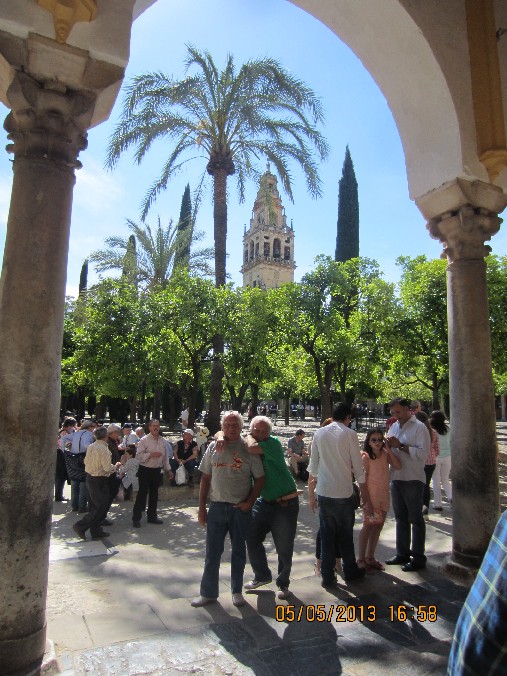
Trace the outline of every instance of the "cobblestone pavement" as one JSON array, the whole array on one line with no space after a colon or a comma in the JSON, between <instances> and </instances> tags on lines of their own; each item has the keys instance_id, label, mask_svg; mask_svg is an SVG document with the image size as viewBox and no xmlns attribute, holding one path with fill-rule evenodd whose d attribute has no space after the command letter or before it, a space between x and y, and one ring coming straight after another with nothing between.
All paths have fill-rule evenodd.
<instances>
[{"instance_id":1,"label":"cobblestone pavement","mask_svg":"<svg viewBox=\"0 0 507 676\"><path fill-rule=\"evenodd\" d=\"M230 552L227 545L221 568L219 602L196 610L188 603L198 592L203 563L204 531L196 524L198 488L178 487L171 491L171 499L160 503L161 526L142 523L141 529L131 529L131 502L114 504L110 514L114 521L108 540L81 542L73 534L72 525L77 518L67 503L55 503L50 556L47 618L49 644L44 667L47 674L87 675L188 674L254 674L270 676L348 674L357 676L395 674L417 676L425 674L445 674L449 645L459 611L467 592L467 586L448 577L443 571L451 546L452 512L446 503L442 513L433 512L427 527L428 569L414 573L403 573L396 565L354 584L340 583L332 593L323 589L313 571L315 534L318 527L317 517L307 508L305 486L300 483L301 505L289 600L277 601L275 585L268 585L246 595L247 605L241 609L233 607L230 592ZM394 552L394 519L389 514L377 552L382 561ZM301 425L309 434L319 426L315 421L291 422L290 427L276 426L275 433L285 440ZM506 423L499 423L503 501L505 505ZM267 543L269 562L274 570L276 558L269 536ZM421 619L411 619L419 608ZM247 563L245 580L249 579L250 569Z\"/></svg>"}]
</instances>

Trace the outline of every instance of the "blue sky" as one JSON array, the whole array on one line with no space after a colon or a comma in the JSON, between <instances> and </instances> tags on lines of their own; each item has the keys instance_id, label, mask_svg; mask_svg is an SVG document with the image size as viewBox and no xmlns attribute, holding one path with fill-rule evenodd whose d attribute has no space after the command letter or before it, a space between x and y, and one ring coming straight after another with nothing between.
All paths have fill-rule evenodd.
<instances>
[{"instance_id":1,"label":"blue sky","mask_svg":"<svg viewBox=\"0 0 507 676\"><path fill-rule=\"evenodd\" d=\"M441 244L429 237L421 214L409 198L403 150L394 120L384 97L357 57L323 24L285 0L159 0L134 23L129 64L125 80L149 70L159 70L179 78L184 75L185 44L191 43L200 49L210 51L217 65L223 66L227 53L233 53L237 65L250 58L269 56L277 59L296 76L306 81L322 99L326 115L324 131L331 148L330 159L319 169L323 185L323 198L314 201L307 193L301 172L294 166L294 204L282 193L288 221L293 220L295 232L296 281L312 267L314 258L320 254L335 255L338 185L346 148L349 144L359 186L360 214L360 255L378 260L388 281L396 281L400 275L394 260L401 255L439 257ZM166 156L162 145L155 146L140 166L133 165L131 156L125 155L113 172L104 171L105 148L120 111L121 94L108 121L89 132L89 147L79 156L84 166L77 174L70 242L67 289L70 296L76 292L82 263L90 252L101 247L107 235L129 235L125 224L127 217L140 223L139 206L146 190L158 173ZM233 282L241 285L242 238L244 225L248 225L257 187L249 184L244 204L239 204L234 182L230 180L227 269ZM155 224L159 215L164 223L178 218L182 194L187 181L194 188L205 166L205 160L196 160L174 179L152 208L146 222ZM3 248L10 193L11 158L4 152L0 154L0 244ZM211 243L213 227L211 194L207 195L199 211L196 228L206 232L207 242ZM494 253L503 254L507 251L507 238L501 231L491 242ZM89 283L98 278L90 268ZM1 145L5 147L6 137L2 129Z\"/></svg>"}]
</instances>

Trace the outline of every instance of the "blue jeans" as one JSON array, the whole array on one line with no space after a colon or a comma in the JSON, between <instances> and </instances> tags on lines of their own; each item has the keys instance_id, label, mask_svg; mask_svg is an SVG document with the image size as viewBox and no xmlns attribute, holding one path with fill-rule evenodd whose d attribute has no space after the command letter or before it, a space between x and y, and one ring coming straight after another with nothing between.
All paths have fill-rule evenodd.
<instances>
[{"instance_id":1,"label":"blue jeans","mask_svg":"<svg viewBox=\"0 0 507 676\"><path fill-rule=\"evenodd\" d=\"M416 480L409 481L393 480L391 484L392 505L396 521L396 550L398 556L408 559L412 556L415 563L422 564L426 562L425 549L425 522L422 514L423 502L423 496L425 484Z\"/></svg>"},{"instance_id":2,"label":"blue jeans","mask_svg":"<svg viewBox=\"0 0 507 676\"><path fill-rule=\"evenodd\" d=\"M321 541L321 570L322 580L327 583L331 582L335 576L336 551L338 547L341 554L343 575L345 579L357 573L358 567L356 562L353 537L353 530L355 519L354 497L346 498L331 498L318 495Z\"/></svg>"},{"instance_id":3,"label":"blue jeans","mask_svg":"<svg viewBox=\"0 0 507 676\"><path fill-rule=\"evenodd\" d=\"M77 480L71 480L71 505L73 510L76 511L76 510L83 511L86 509L88 500L88 492L85 480L81 481Z\"/></svg>"},{"instance_id":4,"label":"blue jeans","mask_svg":"<svg viewBox=\"0 0 507 676\"><path fill-rule=\"evenodd\" d=\"M272 503L260 498L256 501L252 510L252 520L247 537L247 546L249 559L253 570L255 579L263 581L272 579L272 575L267 562L266 552L263 543L267 534L271 531L278 558L278 576L276 580L277 586L281 588L289 586L294 544L297 526L297 521L299 509L299 499L295 497L281 504L276 502Z\"/></svg>"},{"instance_id":5,"label":"blue jeans","mask_svg":"<svg viewBox=\"0 0 507 676\"><path fill-rule=\"evenodd\" d=\"M242 591L244 570L246 562L246 546L245 541L251 518L251 511L243 512L231 503L221 502L210 502L207 519L205 565L200 587L200 594L205 597L217 599L219 595L219 572L221 556L224 550L225 536L229 533L232 547L231 558L231 593L237 593Z\"/></svg>"}]
</instances>

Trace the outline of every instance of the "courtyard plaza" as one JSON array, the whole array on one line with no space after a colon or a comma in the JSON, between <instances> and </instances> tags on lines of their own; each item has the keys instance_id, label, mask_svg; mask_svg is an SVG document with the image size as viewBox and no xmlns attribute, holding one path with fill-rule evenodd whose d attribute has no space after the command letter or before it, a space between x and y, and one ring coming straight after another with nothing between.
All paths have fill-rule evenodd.
<instances>
[{"instance_id":1,"label":"courtyard plaza","mask_svg":"<svg viewBox=\"0 0 507 676\"><path fill-rule=\"evenodd\" d=\"M75 537L71 529L76 517L67 503L54 503L50 556L47 612L48 642L44 665L44 674L91 675L182 674L254 674L270 676L335 674L365 675L400 674L445 674L449 649L457 619L471 580L450 576L445 567L451 549L452 511L448 502L440 513L430 509L426 546L427 568L416 573L402 573L400 566L391 566L358 582L345 584L339 575L336 589L324 590L313 570L318 517L308 509L306 486L298 480L301 503L289 599L278 601L274 582L245 595L248 604L237 609L232 603L230 589L230 549L227 541L220 572L220 599L204 608L192 608L189 601L198 593L204 558L205 532L197 523L198 487L172 487L165 481L158 512L164 523L160 526L147 524L145 518L140 529L131 529L132 502L114 503L109 516L115 521L106 540L82 542ZM497 423L503 510L507 505L507 423ZM394 553L395 522L389 513L376 554L382 562ZM283 444L301 426L308 442L319 423L308 419L274 427ZM277 557L269 535L267 539L268 560L274 572ZM361 518L357 510L355 531L356 547ZM251 579L251 568L247 562L245 582ZM411 618L419 608L421 620Z\"/></svg>"}]
</instances>

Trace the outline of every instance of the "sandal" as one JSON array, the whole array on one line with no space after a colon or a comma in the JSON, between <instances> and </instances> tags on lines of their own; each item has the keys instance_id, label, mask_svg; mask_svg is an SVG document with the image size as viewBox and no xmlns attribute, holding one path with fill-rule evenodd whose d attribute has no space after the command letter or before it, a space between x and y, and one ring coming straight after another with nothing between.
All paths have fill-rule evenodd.
<instances>
[{"instance_id":1,"label":"sandal","mask_svg":"<svg viewBox=\"0 0 507 676\"><path fill-rule=\"evenodd\" d=\"M314 575L320 575L321 569L320 571L321 563L320 559L319 559L315 561L314 566Z\"/></svg>"},{"instance_id":2,"label":"sandal","mask_svg":"<svg viewBox=\"0 0 507 676\"><path fill-rule=\"evenodd\" d=\"M365 559L357 559L356 562L359 568L361 568L365 570L366 574L370 575L374 574L372 568Z\"/></svg>"},{"instance_id":3,"label":"sandal","mask_svg":"<svg viewBox=\"0 0 507 676\"><path fill-rule=\"evenodd\" d=\"M385 571L385 568L381 562L373 558L366 558L365 561L367 565L371 568L376 570Z\"/></svg>"}]
</instances>

